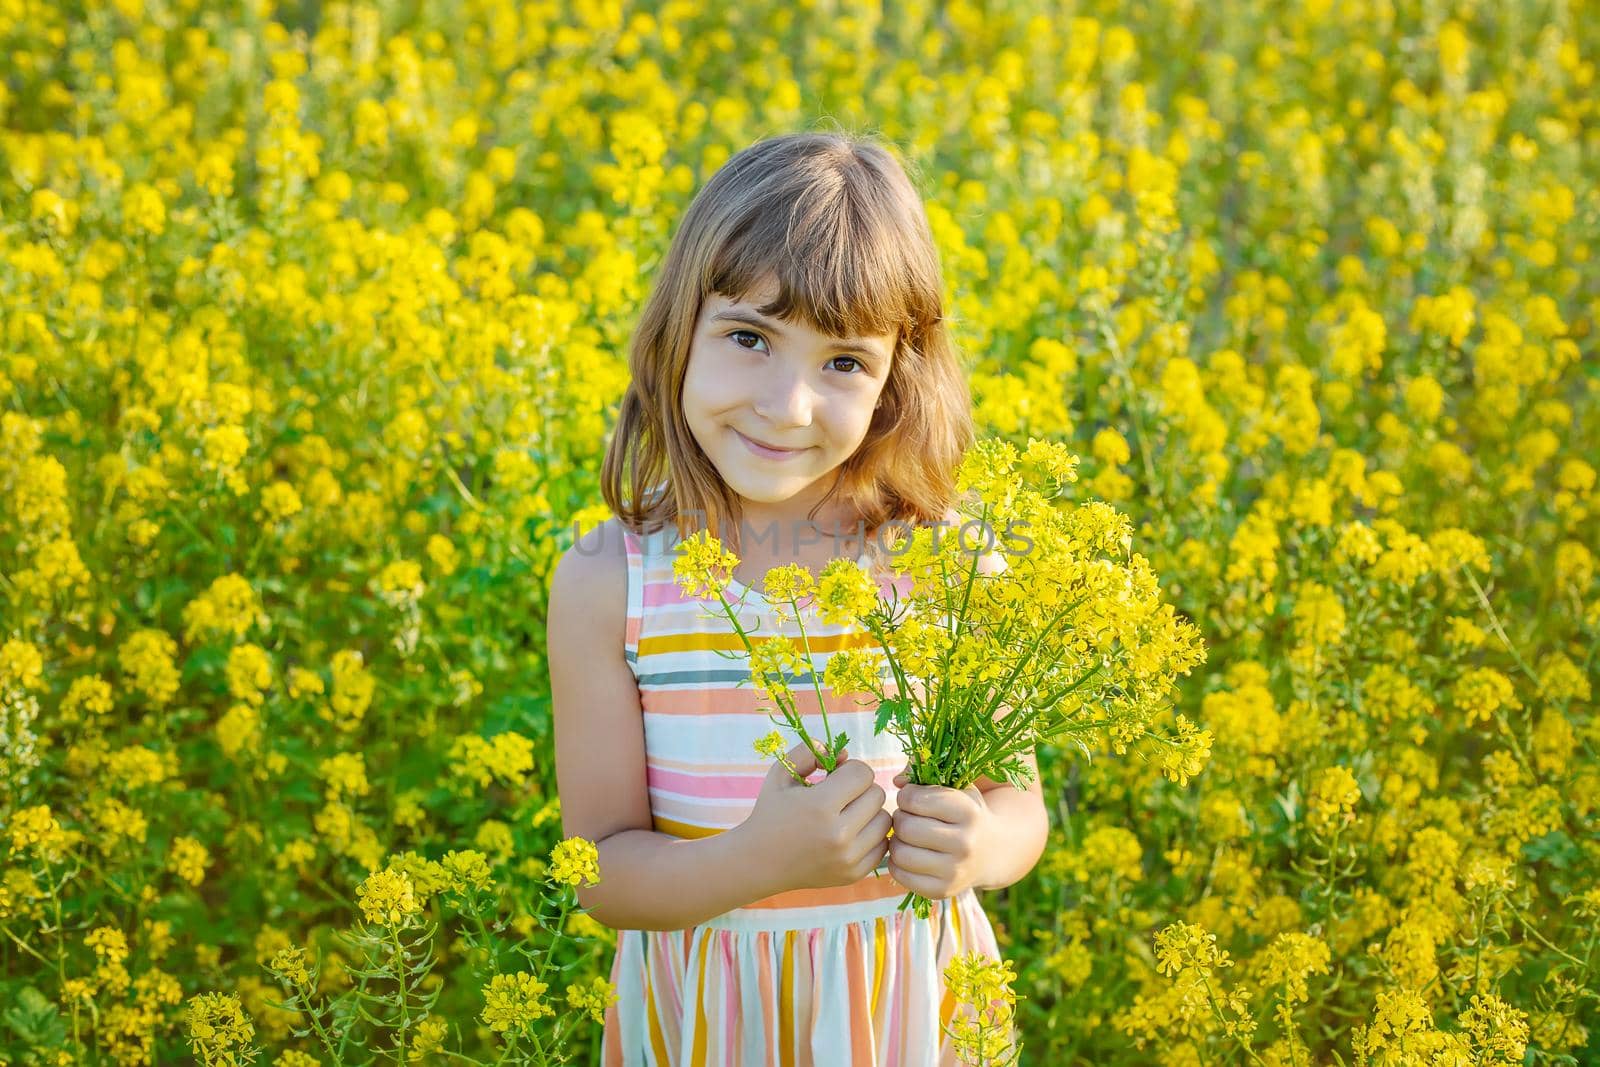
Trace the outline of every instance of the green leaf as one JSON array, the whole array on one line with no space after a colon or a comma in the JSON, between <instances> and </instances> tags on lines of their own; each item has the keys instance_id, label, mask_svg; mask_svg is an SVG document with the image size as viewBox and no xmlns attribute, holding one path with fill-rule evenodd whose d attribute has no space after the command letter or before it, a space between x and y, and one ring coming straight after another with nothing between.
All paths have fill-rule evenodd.
<instances>
[{"instance_id":1,"label":"green leaf","mask_svg":"<svg viewBox=\"0 0 1600 1067\"><path fill-rule=\"evenodd\" d=\"M1559 829L1528 841L1523 848L1523 853L1529 863L1544 861L1556 868L1561 869L1569 867L1582 859L1582 852L1569 835Z\"/></svg>"},{"instance_id":2,"label":"green leaf","mask_svg":"<svg viewBox=\"0 0 1600 1067\"><path fill-rule=\"evenodd\" d=\"M60 1047L66 1043L66 1026L56 1006L36 988L27 985L18 993L12 1005L0 1018L13 1033L26 1045L39 1048Z\"/></svg>"},{"instance_id":3,"label":"green leaf","mask_svg":"<svg viewBox=\"0 0 1600 1067\"><path fill-rule=\"evenodd\" d=\"M908 701L903 697L884 698L878 706L874 729L874 733L882 733L891 719L898 724L904 724L906 713L908 709Z\"/></svg>"}]
</instances>

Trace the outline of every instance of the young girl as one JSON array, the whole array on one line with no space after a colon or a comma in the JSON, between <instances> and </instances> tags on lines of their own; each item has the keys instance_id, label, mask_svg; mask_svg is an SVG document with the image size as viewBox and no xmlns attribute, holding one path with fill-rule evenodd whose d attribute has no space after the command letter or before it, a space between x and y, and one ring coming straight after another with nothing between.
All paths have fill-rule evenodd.
<instances>
[{"instance_id":1,"label":"young girl","mask_svg":"<svg viewBox=\"0 0 1600 1067\"><path fill-rule=\"evenodd\" d=\"M958 1062L942 1029L955 1010L942 971L957 953L1000 954L975 890L1006 887L1030 871L1043 848L1047 819L1037 779L1028 792L986 779L966 790L904 785L905 758L893 734L874 735L875 708L820 688L829 728L849 734L846 758L825 778L798 737L782 730L804 784L753 746L772 731L771 701L754 689L733 628L675 585L674 547L697 528L713 529L742 559L726 591L747 630L807 637L819 672L832 651L871 642L802 604L798 621L760 592L767 568L796 562L818 573L830 559L848 555L882 576L882 528L952 521L954 466L974 436L965 377L945 329L940 265L920 198L894 157L873 142L809 132L763 141L733 156L692 200L669 250L631 346L631 381L602 473L602 492L615 515L563 555L552 582L549 622L557 771L565 833L597 842L602 882L579 893L595 919L619 931L611 975L620 997L605 1015L605 1065L780 1065L927 1067ZM809 676L790 680L810 736L826 737ZM934 900L931 921L896 908L908 889Z\"/></svg>"}]
</instances>

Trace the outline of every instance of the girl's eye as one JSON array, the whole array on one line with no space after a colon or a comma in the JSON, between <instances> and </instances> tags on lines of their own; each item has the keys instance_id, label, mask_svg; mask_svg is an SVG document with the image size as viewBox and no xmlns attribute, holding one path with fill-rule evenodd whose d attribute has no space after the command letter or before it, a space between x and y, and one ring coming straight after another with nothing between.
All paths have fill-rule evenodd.
<instances>
[{"instance_id":1,"label":"girl's eye","mask_svg":"<svg viewBox=\"0 0 1600 1067\"><path fill-rule=\"evenodd\" d=\"M740 338L748 336L759 341L764 341L761 335L749 330L738 329L729 332L726 336L733 340L738 346L754 351L751 347L743 344ZM850 370L846 371L847 374L865 373L867 369L865 364L860 360L850 356L838 356L833 358L828 362L835 363L842 360L852 365Z\"/></svg>"}]
</instances>

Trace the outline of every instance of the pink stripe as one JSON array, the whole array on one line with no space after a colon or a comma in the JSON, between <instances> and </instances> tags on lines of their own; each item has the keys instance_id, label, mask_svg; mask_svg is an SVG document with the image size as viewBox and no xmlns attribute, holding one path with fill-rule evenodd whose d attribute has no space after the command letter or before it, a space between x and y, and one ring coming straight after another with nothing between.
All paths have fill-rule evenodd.
<instances>
[{"instance_id":1,"label":"pink stripe","mask_svg":"<svg viewBox=\"0 0 1600 1067\"><path fill-rule=\"evenodd\" d=\"M779 1023L771 962L771 934L767 931L759 931L756 940L760 994L760 1004L763 1021L763 1044L766 1055L766 1067L776 1067L774 1052L776 1048Z\"/></svg>"},{"instance_id":2,"label":"pink stripe","mask_svg":"<svg viewBox=\"0 0 1600 1067\"><path fill-rule=\"evenodd\" d=\"M701 776L652 767L647 765L647 783L652 788L670 791L684 798L753 799L758 796L765 776L765 771L759 776L735 776L725 772L713 771L716 776Z\"/></svg>"},{"instance_id":3,"label":"pink stripe","mask_svg":"<svg viewBox=\"0 0 1600 1067\"><path fill-rule=\"evenodd\" d=\"M821 1004L821 991L820 987L827 958L820 952L818 943L823 932L821 928L812 927L808 930L806 940L806 951L811 964L809 971L809 1016L803 1028L797 1024L797 1032L804 1032L805 1063L814 1067L826 1067L826 1065L815 1065L812 1057L814 1036L816 1032Z\"/></svg>"},{"instance_id":4,"label":"pink stripe","mask_svg":"<svg viewBox=\"0 0 1600 1067\"><path fill-rule=\"evenodd\" d=\"M693 603L698 599L684 596L682 588L673 581L646 581L642 589L643 605L647 607L658 607ZM736 599L730 590L727 594L730 600ZM714 603L714 596L710 603Z\"/></svg>"},{"instance_id":5,"label":"pink stripe","mask_svg":"<svg viewBox=\"0 0 1600 1067\"><path fill-rule=\"evenodd\" d=\"M670 771L679 771L689 773L746 774L765 775L772 763L758 758L751 762L699 760L676 760L651 753L647 757L647 766ZM905 766L905 757L901 755L858 757L852 754L851 759L865 762L876 771L897 771ZM888 776L892 780L893 774Z\"/></svg>"},{"instance_id":6,"label":"pink stripe","mask_svg":"<svg viewBox=\"0 0 1600 1067\"><path fill-rule=\"evenodd\" d=\"M886 992L891 1004L887 1043L887 1058L886 1067L901 1067L903 1054L901 1030L901 994L906 984L905 956L909 945L909 934L901 921L891 928L886 961L893 959L893 984ZM899 913L902 918L907 913Z\"/></svg>"},{"instance_id":7,"label":"pink stripe","mask_svg":"<svg viewBox=\"0 0 1600 1067\"><path fill-rule=\"evenodd\" d=\"M637 1006L631 1003L625 1005L620 997L605 1008L602 1039L603 1049L603 1067L623 1067L623 1047L621 1025L621 1012L625 1010L631 1011ZM626 946L624 937L619 936L608 979L614 987L620 988L622 969Z\"/></svg>"},{"instance_id":8,"label":"pink stripe","mask_svg":"<svg viewBox=\"0 0 1600 1067\"><path fill-rule=\"evenodd\" d=\"M687 596L675 579L645 581L641 590L642 605L648 608L663 608L697 606L720 609L714 594L703 598ZM891 600L908 598L912 588L912 580L908 577L894 581L884 578L879 581L880 596ZM745 600L745 611L763 610L767 605L754 588ZM728 586L722 593L731 605L740 601L740 591ZM800 600L800 607L809 612L815 607L811 597Z\"/></svg>"},{"instance_id":9,"label":"pink stripe","mask_svg":"<svg viewBox=\"0 0 1600 1067\"><path fill-rule=\"evenodd\" d=\"M743 689L711 689L701 688L672 690L653 687L640 689L641 710L647 714L674 716L720 714L768 718L772 700L750 688L747 678ZM831 717L840 714L875 715L876 703L861 694L837 693L824 688L822 707ZM816 693L808 688L794 694L795 705L802 715L818 714ZM655 673L662 667L654 661L659 654L647 654L641 662L640 674Z\"/></svg>"}]
</instances>

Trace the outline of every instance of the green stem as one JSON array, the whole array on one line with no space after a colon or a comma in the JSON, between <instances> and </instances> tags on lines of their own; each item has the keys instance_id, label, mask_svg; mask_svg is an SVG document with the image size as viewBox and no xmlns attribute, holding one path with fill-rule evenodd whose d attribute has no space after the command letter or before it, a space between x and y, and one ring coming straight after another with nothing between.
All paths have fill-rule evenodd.
<instances>
[{"instance_id":1,"label":"green stem","mask_svg":"<svg viewBox=\"0 0 1600 1067\"><path fill-rule=\"evenodd\" d=\"M51 961L25 942L19 939L8 927L0 926L0 931L21 949L41 962L47 967L51 965Z\"/></svg>"},{"instance_id":2,"label":"green stem","mask_svg":"<svg viewBox=\"0 0 1600 1067\"><path fill-rule=\"evenodd\" d=\"M820 752L804 726L803 721L791 700L786 702L788 695L787 682L774 691L772 695L789 724L797 733L820 767L831 773L838 766L831 749L831 735ZM753 657L754 646L748 635L740 625L736 614L722 593L721 589L717 589L716 594L719 607L744 646L747 655ZM824 715L824 729L828 725Z\"/></svg>"},{"instance_id":3,"label":"green stem","mask_svg":"<svg viewBox=\"0 0 1600 1067\"><path fill-rule=\"evenodd\" d=\"M827 719L824 699L822 694L815 664L812 659L809 644L800 610L797 605L790 601L795 610L795 620L800 633L801 642L808 666L813 689L817 699L819 712L823 726L824 744L831 758L836 758L837 754L833 749L833 735Z\"/></svg>"},{"instance_id":4,"label":"green stem","mask_svg":"<svg viewBox=\"0 0 1600 1067\"><path fill-rule=\"evenodd\" d=\"M329 1053L338 1061L338 1054L333 1045L331 1037L321 1023L308 995L296 986L296 995L303 1006L304 1010L320 1040Z\"/></svg>"},{"instance_id":5,"label":"green stem","mask_svg":"<svg viewBox=\"0 0 1600 1067\"><path fill-rule=\"evenodd\" d=\"M1566 952L1545 938L1543 934L1526 919L1521 912L1508 898L1505 903L1511 913L1534 938L1561 957L1578 966L1586 969L1587 964Z\"/></svg>"},{"instance_id":6,"label":"green stem","mask_svg":"<svg viewBox=\"0 0 1600 1067\"><path fill-rule=\"evenodd\" d=\"M569 895L564 888L560 895L560 908L555 925L555 932L563 931L566 917L570 908ZM536 978L542 982L549 966L551 951L547 949L544 954Z\"/></svg>"},{"instance_id":7,"label":"green stem","mask_svg":"<svg viewBox=\"0 0 1600 1067\"><path fill-rule=\"evenodd\" d=\"M1216 1004L1215 995L1208 976L1202 971L1201 976L1207 992L1207 1003L1216 1019L1226 1027L1227 1021ZM1247 1053L1252 1061L1262 1067L1266 1067L1265 1063L1249 1044L1235 1030L1232 1035L1243 1051Z\"/></svg>"},{"instance_id":8,"label":"green stem","mask_svg":"<svg viewBox=\"0 0 1600 1067\"><path fill-rule=\"evenodd\" d=\"M401 1024L398 1039L397 1062L403 1065L406 1059L406 1039L410 1024L409 1019L408 991L406 985L407 964L404 948L400 939L398 927L391 927L391 934L396 953L396 978L399 988L399 1004L401 1016Z\"/></svg>"}]
</instances>

